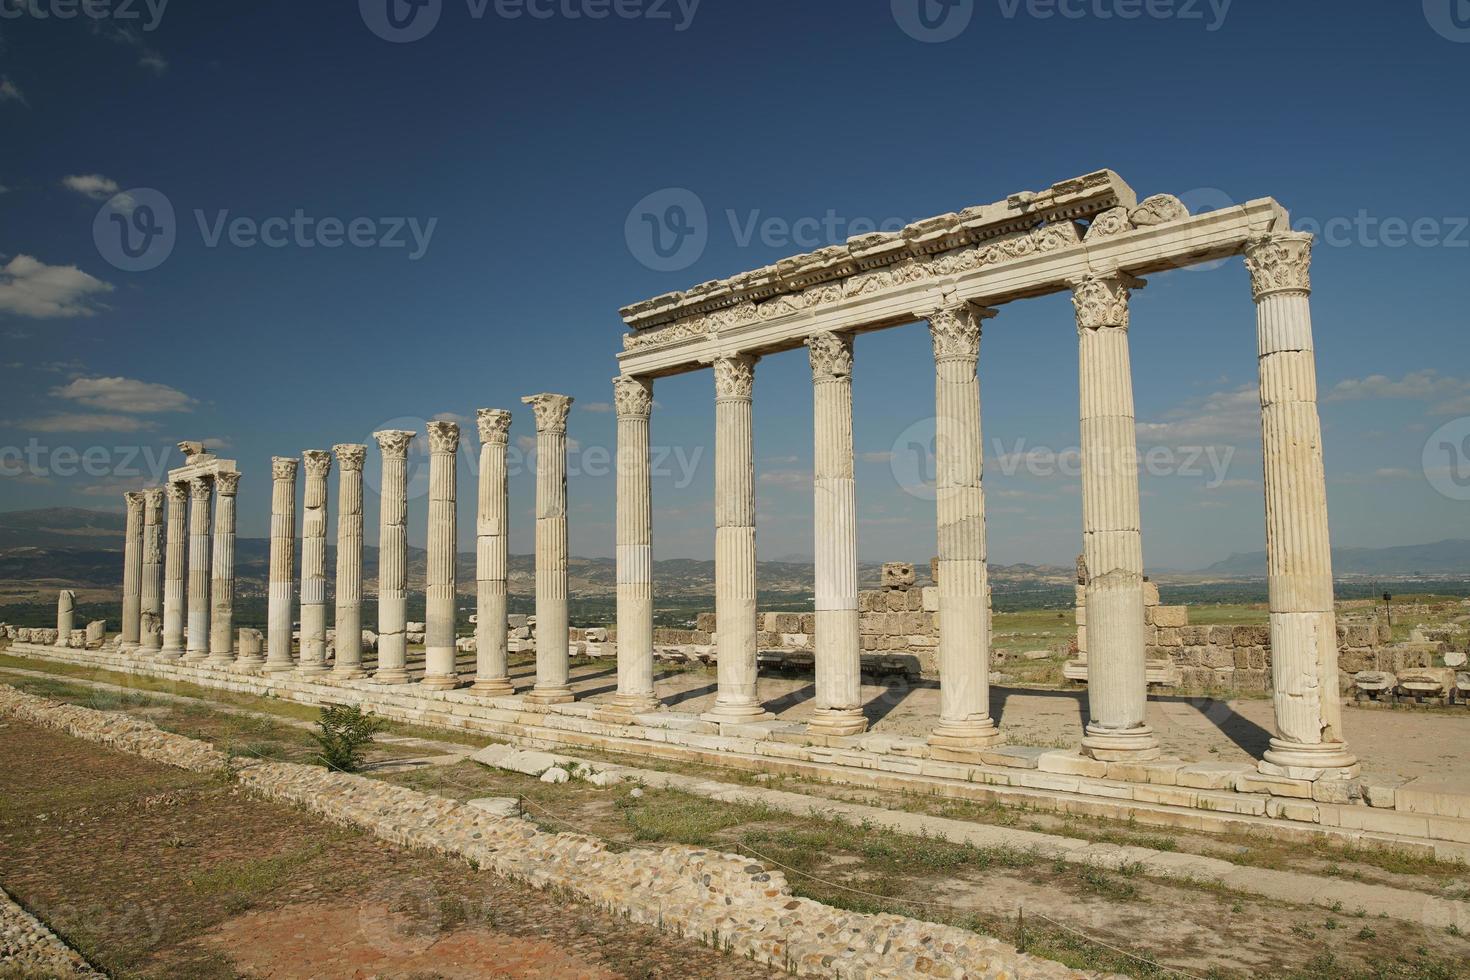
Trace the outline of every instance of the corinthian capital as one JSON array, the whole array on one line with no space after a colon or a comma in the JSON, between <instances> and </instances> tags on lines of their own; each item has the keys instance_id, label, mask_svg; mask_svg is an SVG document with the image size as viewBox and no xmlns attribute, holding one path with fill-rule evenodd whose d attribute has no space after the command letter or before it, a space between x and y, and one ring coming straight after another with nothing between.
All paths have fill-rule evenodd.
<instances>
[{"instance_id":1,"label":"corinthian capital","mask_svg":"<svg viewBox=\"0 0 1470 980\"><path fill-rule=\"evenodd\" d=\"M1264 235L1253 239L1245 246L1245 263L1251 277L1253 297L1257 303L1269 294L1280 292L1295 292L1310 293L1310 266L1313 238L1310 233L1285 232Z\"/></svg>"},{"instance_id":2,"label":"corinthian capital","mask_svg":"<svg viewBox=\"0 0 1470 980\"><path fill-rule=\"evenodd\" d=\"M614 379L614 402L617 417L646 419L651 416L653 401L653 383L651 379L629 376L621 376Z\"/></svg>"},{"instance_id":3,"label":"corinthian capital","mask_svg":"<svg viewBox=\"0 0 1470 980\"><path fill-rule=\"evenodd\" d=\"M332 460L331 452L323 450L308 450L303 452L303 460L308 478L319 479L325 479L330 472Z\"/></svg>"},{"instance_id":4,"label":"corinthian capital","mask_svg":"<svg viewBox=\"0 0 1470 980\"><path fill-rule=\"evenodd\" d=\"M460 435L460 426L453 421L435 420L427 423L427 430L429 438L431 453L456 453Z\"/></svg>"},{"instance_id":5,"label":"corinthian capital","mask_svg":"<svg viewBox=\"0 0 1470 980\"><path fill-rule=\"evenodd\" d=\"M298 469L298 460L291 457L284 457L274 456L272 460L272 475L273 481L295 481Z\"/></svg>"},{"instance_id":6,"label":"corinthian capital","mask_svg":"<svg viewBox=\"0 0 1470 980\"><path fill-rule=\"evenodd\" d=\"M477 425L480 440L482 444L505 444L508 440L508 434L512 421L512 413L506 410L500 409L481 408L477 410Z\"/></svg>"},{"instance_id":7,"label":"corinthian capital","mask_svg":"<svg viewBox=\"0 0 1470 980\"><path fill-rule=\"evenodd\" d=\"M1129 328L1129 302L1131 289L1143 287L1143 281L1121 272L1104 275L1089 275L1073 282L1073 303L1079 330L1097 330L1105 328Z\"/></svg>"},{"instance_id":8,"label":"corinthian capital","mask_svg":"<svg viewBox=\"0 0 1470 980\"><path fill-rule=\"evenodd\" d=\"M532 406L537 431L564 432L573 398L566 395L550 393L541 393L523 397L522 402Z\"/></svg>"},{"instance_id":9,"label":"corinthian capital","mask_svg":"<svg viewBox=\"0 0 1470 980\"><path fill-rule=\"evenodd\" d=\"M714 359L713 365L717 398L750 398L753 392L754 368L757 358L747 354L735 354Z\"/></svg>"},{"instance_id":10,"label":"corinthian capital","mask_svg":"<svg viewBox=\"0 0 1470 980\"><path fill-rule=\"evenodd\" d=\"M408 449L416 433L409 430L383 430L373 433L374 438L378 445L383 456L391 458L406 458Z\"/></svg>"},{"instance_id":11,"label":"corinthian capital","mask_svg":"<svg viewBox=\"0 0 1470 980\"><path fill-rule=\"evenodd\" d=\"M143 493L140 491L130 491L124 493L126 511L130 517L135 513L139 514L142 512L143 500Z\"/></svg>"},{"instance_id":12,"label":"corinthian capital","mask_svg":"<svg viewBox=\"0 0 1470 980\"><path fill-rule=\"evenodd\" d=\"M161 516L164 496L164 489L156 487L143 491L145 522L155 524L159 522Z\"/></svg>"},{"instance_id":13,"label":"corinthian capital","mask_svg":"<svg viewBox=\"0 0 1470 980\"><path fill-rule=\"evenodd\" d=\"M366 446L359 444L335 444L332 451L336 457L342 471L349 472L361 472L365 462Z\"/></svg>"},{"instance_id":14,"label":"corinthian capital","mask_svg":"<svg viewBox=\"0 0 1470 980\"><path fill-rule=\"evenodd\" d=\"M849 335L842 335L828 331L814 334L807 338L805 343L809 350L809 358L814 381L851 378L853 366L853 338Z\"/></svg>"},{"instance_id":15,"label":"corinthian capital","mask_svg":"<svg viewBox=\"0 0 1470 980\"><path fill-rule=\"evenodd\" d=\"M240 478L240 474L233 472L221 472L215 476L218 493L222 495L233 496L237 495Z\"/></svg>"},{"instance_id":16,"label":"corinthian capital","mask_svg":"<svg viewBox=\"0 0 1470 980\"><path fill-rule=\"evenodd\" d=\"M983 320L995 317L998 311L971 303L963 303L938 309L920 315L929 325L936 361L955 360L975 360L978 356Z\"/></svg>"},{"instance_id":17,"label":"corinthian capital","mask_svg":"<svg viewBox=\"0 0 1470 980\"><path fill-rule=\"evenodd\" d=\"M168 483L167 490L167 496L170 502L177 504L185 501L188 496L189 484L185 482Z\"/></svg>"},{"instance_id":18,"label":"corinthian capital","mask_svg":"<svg viewBox=\"0 0 1470 980\"><path fill-rule=\"evenodd\" d=\"M194 477L189 482L189 495L194 500L209 500L211 496L214 482L208 477Z\"/></svg>"}]
</instances>

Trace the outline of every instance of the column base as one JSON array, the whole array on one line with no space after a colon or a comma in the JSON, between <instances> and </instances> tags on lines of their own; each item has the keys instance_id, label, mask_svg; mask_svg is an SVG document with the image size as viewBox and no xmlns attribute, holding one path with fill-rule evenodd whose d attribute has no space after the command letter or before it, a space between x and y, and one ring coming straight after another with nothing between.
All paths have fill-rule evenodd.
<instances>
[{"instance_id":1,"label":"column base","mask_svg":"<svg viewBox=\"0 0 1470 980\"><path fill-rule=\"evenodd\" d=\"M515 688L508 678L477 678L469 690L475 693L490 696L509 696L515 694Z\"/></svg>"},{"instance_id":2,"label":"column base","mask_svg":"<svg viewBox=\"0 0 1470 980\"><path fill-rule=\"evenodd\" d=\"M718 702L708 711L701 714L699 720L715 723L744 723L772 719L776 716L765 709L761 703L752 700L747 702Z\"/></svg>"},{"instance_id":3,"label":"column base","mask_svg":"<svg viewBox=\"0 0 1470 980\"><path fill-rule=\"evenodd\" d=\"M426 675L419 684L427 690L452 690L458 688L461 684L458 675Z\"/></svg>"},{"instance_id":4,"label":"column base","mask_svg":"<svg viewBox=\"0 0 1470 980\"><path fill-rule=\"evenodd\" d=\"M930 746L951 750L969 750L989 748L1004 744L1005 738L991 718L987 717L982 719L952 722L942 721L931 733L927 741Z\"/></svg>"},{"instance_id":5,"label":"column base","mask_svg":"<svg viewBox=\"0 0 1470 980\"><path fill-rule=\"evenodd\" d=\"M372 679L376 684L391 685L407 684L412 680L406 669L396 668L383 668L378 670L373 674Z\"/></svg>"},{"instance_id":6,"label":"column base","mask_svg":"<svg viewBox=\"0 0 1470 980\"><path fill-rule=\"evenodd\" d=\"M259 657L241 657L234 661L234 668L238 671L252 673L260 671L265 665L264 659Z\"/></svg>"},{"instance_id":7,"label":"column base","mask_svg":"<svg viewBox=\"0 0 1470 980\"><path fill-rule=\"evenodd\" d=\"M535 705L550 705L568 703L576 700L575 696L567 685L558 687L538 687L527 693L524 698L527 703Z\"/></svg>"},{"instance_id":8,"label":"column base","mask_svg":"<svg viewBox=\"0 0 1470 980\"><path fill-rule=\"evenodd\" d=\"M868 727L868 722L861 709L824 709L815 710L807 726L810 735L833 736L849 736L865 732Z\"/></svg>"},{"instance_id":9,"label":"column base","mask_svg":"<svg viewBox=\"0 0 1470 980\"><path fill-rule=\"evenodd\" d=\"M141 659L152 659L157 657L160 653L161 649L157 647L146 646L140 645L135 655Z\"/></svg>"},{"instance_id":10,"label":"column base","mask_svg":"<svg viewBox=\"0 0 1470 980\"><path fill-rule=\"evenodd\" d=\"M175 662L182 660L183 652L181 649L173 648L163 648L158 653L156 659L161 662Z\"/></svg>"},{"instance_id":11,"label":"column base","mask_svg":"<svg viewBox=\"0 0 1470 980\"><path fill-rule=\"evenodd\" d=\"M368 675L367 671L358 666L346 667L338 665L332 671L333 678L344 680L354 680L366 678Z\"/></svg>"},{"instance_id":12,"label":"column base","mask_svg":"<svg viewBox=\"0 0 1470 980\"><path fill-rule=\"evenodd\" d=\"M117 648L118 652L124 655L134 653L140 649L140 644L137 642L119 641Z\"/></svg>"},{"instance_id":13,"label":"column base","mask_svg":"<svg viewBox=\"0 0 1470 980\"><path fill-rule=\"evenodd\" d=\"M606 707L631 714L647 713L658 710L662 705L657 696L640 694L615 694Z\"/></svg>"},{"instance_id":14,"label":"column base","mask_svg":"<svg viewBox=\"0 0 1470 980\"><path fill-rule=\"evenodd\" d=\"M325 663L303 663L296 668L296 672L301 676L314 677L318 677L329 673L331 668Z\"/></svg>"},{"instance_id":15,"label":"column base","mask_svg":"<svg viewBox=\"0 0 1470 980\"><path fill-rule=\"evenodd\" d=\"M1356 779L1361 775L1358 761L1343 742L1328 742L1314 745L1273 738L1257 769L1263 774L1315 781L1319 779Z\"/></svg>"},{"instance_id":16,"label":"column base","mask_svg":"<svg viewBox=\"0 0 1470 980\"><path fill-rule=\"evenodd\" d=\"M268 674L288 672L295 670L295 663L292 661L275 661L277 662L266 661L263 668L264 672Z\"/></svg>"},{"instance_id":17,"label":"column base","mask_svg":"<svg viewBox=\"0 0 1470 980\"><path fill-rule=\"evenodd\" d=\"M1111 762L1143 762L1157 759L1162 755L1152 728L1145 725L1127 729L1111 729L1087 725L1081 748L1081 753L1098 761Z\"/></svg>"},{"instance_id":18,"label":"column base","mask_svg":"<svg viewBox=\"0 0 1470 980\"><path fill-rule=\"evenodd\" d=\"M209 655L207 652L195 651L185 652L181 660L186 663L203 663L209 659Z\"/></svg>"},{"instance_id":19,"label":"column base","mask_svg":"<svg viewBox=\"0 0 1470 980\"><path fill-rule=\"evenodd\" d=\"M226 668L232 667L235 663L235 655L231 652L223 652L225 653L212 654L207 657L205 661L206 664L213 667Z\"/></svg>"}]
</instances>

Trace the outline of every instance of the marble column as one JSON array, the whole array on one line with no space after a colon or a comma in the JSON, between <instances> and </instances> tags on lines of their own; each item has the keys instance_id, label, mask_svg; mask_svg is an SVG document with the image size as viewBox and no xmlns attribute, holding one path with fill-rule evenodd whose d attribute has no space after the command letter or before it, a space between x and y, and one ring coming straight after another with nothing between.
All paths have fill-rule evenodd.
<instances>
[{"instance_id":1,"label":"marble column","mask_svg":"<svg viewBox=\"0 0 1470 980\"><path fill-rule=\"evenodd\" d=\"M210 663L219 666L229 666L234 664L234 561L236 530L236 504L240 475L232 472L221 472L215 477L216 489L216 508L213 539L210 634Z\"/></svg>"},{"instance_id":2,"label":"marble column","mask_svg":"<svg viewBox=\"0 0 1470 980\"><path fill-rule=\"evenodd\" d=\"M143 495L140 490L124 493L126 513L123 581L122 594L121 625L118 646L119 651L125 653L136 651L140 640Z\"/></svg>"},{"instance_id":3,"label":"marble column","mask_svg":"<svg viewBox=\"0 0 1470 980\"><path fill-rule=\"evenodd\" d=\"M983 456L978 359L983 320L996 316L995 311L972 304L959 304L927 313L936 366L936 499L938 546L940 721L929 738L930 744L948 749L971 750L997 745L1003 738L990 714L989 658L991 637L983 482Z\"/></svg>"},{"instance_id":4,"label":"marble column","mask_svg":"<svg viewBox=\"0 0 1470 980\"><path fill-rule=\"evenodd\" d=\"M211 503L213 492L213 479L209 477L194 477L189 482L190 509L189 514L189 558L185 662L202 662L209 657L210 582L212 569L210 560L211 540Z\"/></svg>"},{"instance_id":5,"label":"marble column","mask_svg":"<svg viewBox=\"0 0 1470 980\"><path fill-rule=\"evenodd\" d=\"M60 590L58 594L57 613L57 635L54 645L63 648L68 646L70 636L74 626L75 602L75 592L71 590Z\"/></svg>"},{"instance_id":6,"label":"marble column","mask_svg":"<svg viewBox=\"0 0 1470 980\"><path fill-rule=\"evenodd\" d=\"M429 509L426 597L426 672L422 684L431 689L451 689L459 685L456 659L456 567L457 535L456 512L457 448L461 431L455 422L433 421L427 424L430 448Z\"/></svg>"},{"instance_id":7,"label":"marble column","mask_svg":"<svg viewBox=\"0 0 1470 980\"><path fill-rule=\"evenodd\" d=\"M296 494L298 459L286 457L272 457L272 489L268 586L268 612L267 651L264 670L270 674L294 669L292 653L294 574L296 524Z\"/></svg>"},{"instance_id":8,"label":"marble column","mask_svg":"<svg viewBox=\"0 0 1470 980\"><path fill-rule=\"evenodd\" d=\"M300 616L301 627L299 672L304 675L321 675L329 670L325 660L326 644L326 544L328 517L328 479L332 463L331 453L324 450L308 450L303 453L306 478L303 506L301 559Z\"/></svg>"},{"instance_id":9,"label":"marble column","mask_svg":"<svg viewBox=\"0 0 1470 980\"><path fill-rule=\"evenodd\" d=\"M361 614L363 547L363 469L367 447L359 444L338 444L332 448L338 464L338 522L337 526L335 608L335 649L334 676L343 679L354 679L367 675L362 666L362 618Z\"/></svg>"},{"instance_id":10,"label":"marble column","mask_svg":"<svg viewBox=\"0 0 1470 980\"><path fill-rule=\"evenodd\" d=\"M568 556L566 427L573 399L566 395L543 393L522 398L522 402L532 406L537 434L536 453L536 525L535 548L536 580L535 592L536 620L536 681L526 700L536 704L555 704L574 700L569 684L569 625L567 560Z\"/></svg>"},{"instance_id":11,"label":"marble column","mask_svg":"<svg viewBox=\"0 0 1470 980\"><path fill-rule=\"evenodd\" d=\"M649 456L649 430L653 399L653 379L625 376L614 379L614 398L617 420L617 521L616 525L617 629L616 645L618 686L614 701L622 709L637 712L651 711L659 705L654 692L651 474Z\"/></svg>"},{"instance_id":12,"label":"marble column","mask_svg":"<svg viewBox=\"0 0 1470 980\"><path fill-rule=\"evenodd\" d=\"M166 487L168 507L164 575L163 625L162 644L158 659L162 661L177 661L184 653L186 539L188 484L171 482Z\"/></svg>"},{"instance_id":13,"label":"marble column","mask_svg":"<svg viewBox=\"0 0 1470 980\"><path fill-rule=\"evenodd\" d=\"M406 667L406 624L407 604L406 571L407 452L416 433L406 430L385 430L373 433L382 455L378 576L378 657L374 680L386 684L403 684L410 680Z\"/></svg>"},{"instance_id":14,"label":"marble column","mask_svg":"<svg viewBox=\"0 0 1470 980\"><path fill-rule=\"evenodd\" d=\"M752 408L755 356L737 353L713 361L716 395L716 478L715 489L716 539L717 701L702 717L713 722L739 722L771 717L757 697L757 673L756 548Z\"/></svg>"},{"instance_id":15,"label":"marble column","mask_svg":"<svg viewBox=\"0 0 1470 980\"><path fill-rule=\"evenodd\" d=\"M1082 743L1083 752L1104 761L1139 761L1158 757L1157 738L1145 720L1147 698L1140 505L1134 410L1128 337L1130 290L1143 287L1143 282L1121 272L1103 276L1088 276L1072 284L1079 343L1080 442L1084 559L1088 574L1086 593L1089 719Z\"/></svg>"},{"instance_id":16,"label":"marble column","mask_svg":"<svg viewBox=\"0 0 1470 980\"><path fill-rule=\"evenodd\" d=\"M1266 514L1266 539L1273 689L1277 730L1259 766L1264 773L1301 778L1354 778L1360 771L1343 735L1327 504L1309 297L1312 235L1286 232L1267 235L1251 241L1245 251L1256 306Z\"/></svg>"},{"instance_id":17,"label":"marble column","mask_svg":"<svg viewBox=\"0 0 1470 980\"><path fill-rule=\"evenodd\" d=\"M140 656L152 656L160 650L162 639L160 631L162 623L162 511L164 492L160 487L144 491L144 502L140 594Z\"/></svg>"},{"instance_id":18,"label":"marble column","mask_svg":"<svg viewBox=\"0 0 1470 980\"><path fill-rule=\"evenodd\" d=\"M813 379L814 419L815 654L815 709L808 729L813 735L853 735L866 730L868 724L861 705L861 667L858 613L857 527L853 451L852 393L853 344L852 337L824 331L806 339Z\"/></svg>"},{"instance_id":19,"label":"marble column","mask_svg":"<svg viewBox=\"0 0 1470 980\"><path fill-rule=\"evenodd\" d=\"M479 465L476 562L477 596L476 636L477 668L473 690L490 695L507 695L515 693L508 676L507 595L508 561L508 493L506 455L511 412L495 409L479 409L476 415L481 447Z\"/></svg>"}]
</instances>

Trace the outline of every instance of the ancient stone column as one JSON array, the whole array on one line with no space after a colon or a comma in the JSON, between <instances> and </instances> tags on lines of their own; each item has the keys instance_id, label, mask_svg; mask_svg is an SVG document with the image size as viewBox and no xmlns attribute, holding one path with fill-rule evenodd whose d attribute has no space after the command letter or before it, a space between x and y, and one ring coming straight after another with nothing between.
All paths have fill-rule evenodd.
<instances>
[{"instance_id":1,"label":"ancient stone column","mask_svg":"<svg viewBox=\"0 0 1470 980\"><path fill-rule=\"evenodd\" d=\"M168 508L164 576L163 624L162 647L158 655L160 661L176 661L182 657L184 650L185 560L188 489L188 483L169 483L166 489Z\"/></svg>"},{"instance_id":2,"label":"ancient stone column","mask_svg":"<svg viewBox=\"0 0 1470 980\"><path fill-rule=\"evenodd\" d=\"M328 481L332 460L330 452L323 450L308 450L303 453L306 476L302 526L300 608L301 635L299 672L304 675L318 675L328 671L325 660L326 640L326 545L328 514Z\"/></svg>"},{"instance_id":3,"label":"ancient stone column","mask_svg":"<svg viewBox=\"0 0 1470 980\"><path fill-rule=\"evenodd\" d=\"M768 717L757 696L756 593L756 543L752 411L755 356L737 354L716 359L713 364L716 390L716 478L715 491L716 537L717 695L715 705L703 716L710 721L746 721Z\"/></svg>"},{"instance_id":4,"label":"ancient stone column","mask_svg":"<svg viewBox=\"0 0 1470 980\"><path fill-rule=\"evenodd\" d=\"M58 594L57 615L57 636L54 645L64 648L68 646L71 633L74 627L75 595L74 590L60 590Z\"/></svg>"},{"instance_id":5,"label":"ancient stone column","mask_svg":"<svg viewBox=\"0 0 1470 980\"><path fill-rule=\"evenodd\" d=\"M141 491L124 493L126 512L123 583L122 594L121 627L118 650L125 653L134 651L139 647L140 634L143 496Z\"/></svg>"},{"instance_id":6,"label":"ancient stone column","mask_svg":"<svg viewBox=\"0 0 1470 980\"><path fill-rule=\"evenodd\" d=\"M536 465L536 650L537 658L536 683L526 699L535 704L553 704L574 700L569 684L569 622L567 568L568 534L567 530L566 439L567 419L573 399L561 394L542 393L521 399L532 406L537 432Z\"/></svg>"},{"instance_id":7,"label":"ancient stone column","mask_svg":"<svg viewBox=\"0 0 1470 980\"><path fill-rule=\"evenodd\" d=\"M426 598L426 673L422 683L430 689L449 689L458 686L455 643L456 589L456 455L460 432L457 423L433 420L427 424L430 446L429 511Z\"/></svg>"},{"instance_id":8,"label":"ancient stone column","mask_svg":"<svg viewBox=\"0 0 1470 980\"><path fill-rule=\"evenodd\" d=\"M481 443L478 490L476 563L477 593L476 639L477 669L473 690L490 695L506 695L515 693L508 676L507 645L508 501L506 455L511 412L495 409L480 409L477 413L477 424Z\"/></svg>"},{"instance_id":9,"label":"ancient stone column","mask_svg":"<svg viewBox=\"0 0 1470 980\"><path fill-rule=\"evenodd\" d=\"M211 593L210 642L210 664L228 666L234 664L234 560L236 529L236 506L239 478L239 473L221 472L215 478L217 496L213 543L213 563Z\"/></svg>"},{"instance_id":10,"label":"ancient stone column","mask_svg":"<svg viewBox=\"0 0 1470 980\"><path fill-rule=\"evenodd\" d=\"M815 709L808 730L819 735L852 735L866 730L867 722L861 707L861 668L858 614L858 589L857 528L853 455L852 396L853 338L824 331L807 338L813 381L814 415L815 645Z\"/></svg>"},{"instance_id":11,"label":"ancient stone column","mask_svg":"<svg viewBox=\"0 0 1470 980\"><path fill-rule=\"evenodd\" d=\"M1303 233L1276 233L1252 240L1245 252L1256 304L1262 426L1273 693L1278 736L1272 739L1260 767L1263 772L1300 778L1354 778L1358 773L1357 761L1345 742L1342 727L1328 517L1309 297L1312 235Z\"/></svg>"},{"instance_id":12,"label":"ancient stone column","mask_svg":"<svg viewBox=\"0 0 1470 980\"><path fill-rule=\"evenodd\" d=\"M959 304L927 313L936 364L936 502L938 538L939 642L941 718L930 737L931 744L951 749L971 750L997 744L1003 739L989 713L990 622L983 477L983 452L979 383L977 373L982 322L996 312L971 304Z\"/></svg>"},{"instance_id":13,"label":"ancient stone column","mask_svg":"<svg viewBox=\"0 0 1470 980\"><path fill-rule=\"evenodd\" d=\"M338 444L333 447L339 473L335 602L335 652L334 677L353 679L366 676L362 666L362 620L361 615L363 544L363 468L367 446L357 444Z\"/></svg>"},{"instance_id":14,"label":"ancient stone column","mask_svg":"<svg viewBox=\"0 0 1470 980\"><path fill-rule=\"evenodd\" d=\"M160 632L162 622L162 530L161 526L164 491L159 487L144 491L144 502L140 594L140 656L150 656L160 651L162 640Z\"/></svg>"},{"instance_id":15,"label":"ancient stone column","mask_svg":"<svg viewBox=\"0 0 1470 980\"><path fill-rule=\"evenodd\" d=\"M659 704L654 692L651 476L649 458L649 429L653 398L653 379L623 376L613 380L618 433L616 469L617 477L616 573L617 577L617 648L618 689L614 700L619 707L631 711L650 711Z\"/></svg>"},{"instance_id":16,"label":"ancient stone column","mask_svg":"<svg viewBox=\"0 0 1470 980\"><path fill-rule=\"evenodd\" d=\"M373 679L384 684L401 684L410 681L406 666L406 547L407 453L415 433L407 430L387 430L373 433L382 455L382 471L380 485L380 521L378 575L378 665Z\"/></svg>"},{"instance_id":17,"label":"ancient stone column","mask_svg":"<svg viewBox=\"0 0 1470 980\"><path fill-rule=\"evenodd\" d=\"M210 559L211 537L211 502L213 491L213 479L209 477L195 477L190 480L188 600L187 626L185 662L202 662L209 657L210 582L212 569Z\"/></svg>"},{"instance_id":18,"label":"ancient stone column","mask_svg":"<svg viewBox=\"0 0 1470 980\"><path fill-rule=\"evenodd\" d=\"M294 668L292 656L294 569L296 524L296 491L298 460L287 457L272 457L272 489L268 591L268 623L265 671L271 673L288 671Z\"/></svg>"},{"instance_id":19,"label":"ancient stone column","mask_svg":"<svg viewBox=\"0 0 1470 980\"><path fill-rule=\"evenodd\" d=\"M1147 700L1143 589L1143 566L1134 410L1128 337L1130 289L1142 287L1142 282L1120 272L1104 276L1089 276L1072 284L1079 342L1080 434L1084 556L1088 575L1086 606L1089 718L1082 745L1084 753L1105 761L1141 760L1158 757L1157 740L1144 718Z\"/></svg>"}]
</instances>

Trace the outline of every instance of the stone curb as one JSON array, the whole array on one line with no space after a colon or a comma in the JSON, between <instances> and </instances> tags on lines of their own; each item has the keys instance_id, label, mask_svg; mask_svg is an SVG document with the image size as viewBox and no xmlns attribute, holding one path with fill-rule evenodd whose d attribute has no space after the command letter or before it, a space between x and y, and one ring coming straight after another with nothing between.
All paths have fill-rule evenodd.
<instances>
[{"instance_id":1,"label":"stone curb","mask_svg":"<svg viewBox=\"0 0 1470 980\"><path fill-rule=\"evenodd\" d=\"M0 965L7 969L18 969L21 976L105 978L104 974L92 967L80 954L73 950L39 920L14 901L4 889L0 887Z\"/></svg>"}]
</instances>

